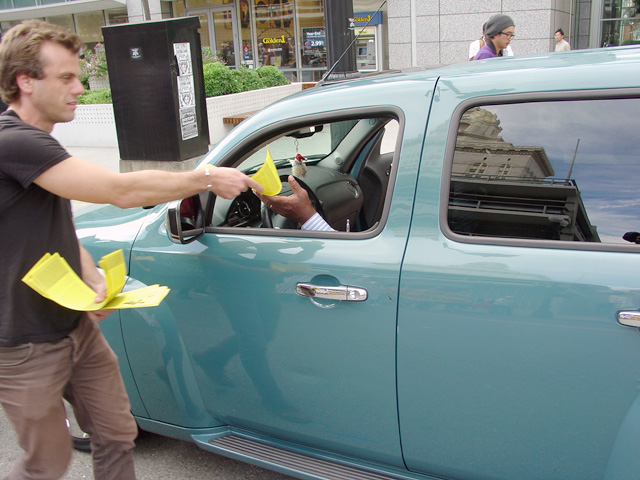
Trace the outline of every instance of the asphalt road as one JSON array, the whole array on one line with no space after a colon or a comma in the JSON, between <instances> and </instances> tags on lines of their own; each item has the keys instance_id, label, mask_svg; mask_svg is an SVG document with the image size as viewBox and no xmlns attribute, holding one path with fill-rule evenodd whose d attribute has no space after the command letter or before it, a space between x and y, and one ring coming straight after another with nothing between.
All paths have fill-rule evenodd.
<instances>
[{"instance_id":1,"label":"asphalt road","mask_svg":"<svg viewBox=\"0 0 640 480\"><path fill-rule=\"evenodd\" d=\"M138 479L169 480L250 480L254 479L267 480L293 480L291 477L240 462L202 450L192 443L167 438L141 431L135 452L136 471ZM13 431L2 409L0 407L0 478L4 478L22 451L16 443ZM90 454L75 451L69 468L63 480L93 479Z\"/></svg>"}]
</instances>

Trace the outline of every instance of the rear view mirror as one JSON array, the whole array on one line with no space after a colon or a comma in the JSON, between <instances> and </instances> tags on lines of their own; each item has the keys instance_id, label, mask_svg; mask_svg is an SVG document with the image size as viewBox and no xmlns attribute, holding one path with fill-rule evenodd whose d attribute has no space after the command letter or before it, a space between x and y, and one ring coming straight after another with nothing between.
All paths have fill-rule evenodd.
<instances>
[{"instance_id":1,"label":"rear view mirror","mask_svg":"<svg viewBox=\"0 0 640 480\"><path fill-rule=\"evenodd\" d=\"M204 224L204 211L201 200L200 195L195 195L179 201L170 202L167 212L167 219L166 224L171 240L176 243L185 244L192 242L203 234L205 229Z\"/></svg>"},{"instance_id":2,"label":"rear view mirror","mask_svg":"<svg viewBox=\"0 0 640 480\"><path fill-rule=\"evenodd\" d=\"M317 125L303 128L299 130L293 131L285 136L292 137L298 139L310 137L319 132L323 130L324 125Z\"/></svg>"}]
</instances>

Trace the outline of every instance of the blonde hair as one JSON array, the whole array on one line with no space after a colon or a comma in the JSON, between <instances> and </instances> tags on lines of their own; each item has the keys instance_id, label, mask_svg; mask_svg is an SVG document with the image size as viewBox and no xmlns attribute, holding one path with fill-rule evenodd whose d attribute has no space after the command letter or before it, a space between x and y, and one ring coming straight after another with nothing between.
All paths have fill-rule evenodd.
<instances>
[{"instance_id":1,"label":"blonde hair","mask_svg":"<svg viewBox=\"0 0 640 480\"><path fill-rule=\"evenodd\" d=\"M23 73L36 79L44 78L44 66L40 57L40 46L46 42L52 42L60 45L77 54L80 50L83 44L78 35L62 27L40 20L32 19L23 22L11 28L4 34L0 43L0 96L4 102L8 104L17 100L21 94L16 80L18 75Z\"/></svg>"}]
</instances>

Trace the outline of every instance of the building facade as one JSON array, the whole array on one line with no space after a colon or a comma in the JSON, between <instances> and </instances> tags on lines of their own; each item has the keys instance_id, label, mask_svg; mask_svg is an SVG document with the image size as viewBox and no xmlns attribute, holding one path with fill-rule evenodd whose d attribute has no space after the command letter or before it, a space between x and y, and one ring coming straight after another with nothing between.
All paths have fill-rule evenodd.
<instances>
[{"instance_id":1,"label":"building facade","mask_svg":"<svg viewBox=\"0 0 640 480\"><path fill-rule=\"evenodd\" d=\"M510 14L516 24L516 35L511 44L516 54L531 54L554 51L554 30L562 28L573 49L593 48L640 42L640 0L386 0L353 0L354 21L345 20L345 31L349 29L360 35L356 41L357 69L364 72L411 67L429 67L467 61L469 44L480 37L482 24L494 13ZM184 16L199 16L201 25L200 32L202 45L208 47L231 67L273 65L281 69L293 81L318 80L327 69L326 58L324 0L0 0L0 34L23 19L41 18L77 31L89 50L102 40L101 26L151 21Z\"/></svg>"},{"instance_id":2,"label":"building facade","mask_svg":"<svg viewBox=\"0 0 640 480\"><path fill-rule=\"evenodd\" d=\"M0 0L0 33L24 19L41 18L76 31L84 41L88 51L103 41L101 27L110 25L160 20L173 17L196 16L200 19L200 43L232 68L255 68L265 65L277 66L291 81L308 81L319 80L327 68L324 0L74 0L68 1L46 0ZM386 27L386 8L380 8L379 0L353 0L354 18L345 20L345 31L352 30L360 35L355 43L358 69L363 72L380 71L388 68L388 49Z\"/></svg>"}]
</instances>

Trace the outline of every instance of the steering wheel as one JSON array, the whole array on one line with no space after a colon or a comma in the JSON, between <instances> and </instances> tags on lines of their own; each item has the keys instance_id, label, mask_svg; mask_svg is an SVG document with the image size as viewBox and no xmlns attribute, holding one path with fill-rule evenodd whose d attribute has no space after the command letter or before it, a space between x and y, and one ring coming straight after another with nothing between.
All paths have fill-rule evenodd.
<instances>
[{"instance_id":1,"label":"steering wheel","mask_svg":"<svg viewBox=\"0 0 640 480\"><path fill-rule=\"evenodd\" d=\"M322 209L322 205L314 191L307 183L297 177L295 177L297 181L307 192L309 196L309 199L312 205L319 214L324 217L324 213ZM261 228L273 228L273 222L274 216L279 215L269 208L262 202L260 214L262 223L261 224ZM292 192L287 180L289 175L280 175L280 179L283 185L283 192L280 194ZM285 220L283 228L292 229L299 229L299 225L297 223L290 219L283 217Z\"/></svg>"}]
</instances>

